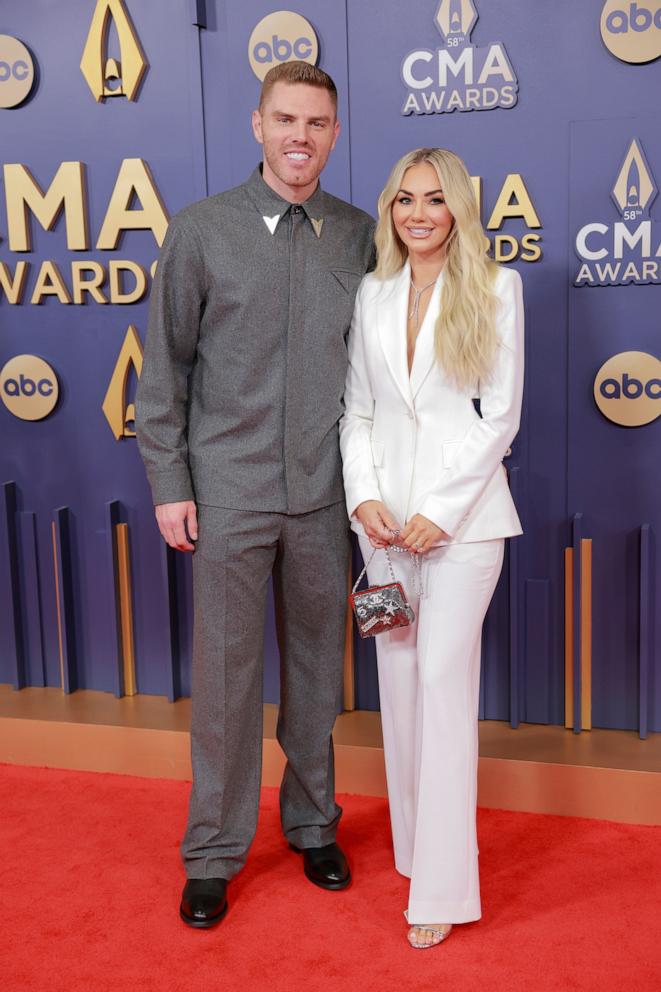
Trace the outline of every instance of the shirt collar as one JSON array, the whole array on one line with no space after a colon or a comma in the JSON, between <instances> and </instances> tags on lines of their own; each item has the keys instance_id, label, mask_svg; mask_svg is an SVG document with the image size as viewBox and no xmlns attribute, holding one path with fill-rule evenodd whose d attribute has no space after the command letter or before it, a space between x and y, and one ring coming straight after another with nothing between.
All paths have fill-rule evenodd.
<instances>
[{"instance_id":1,"label":"shirt collar","mask_svg":"<svg viewBox=\"0 0 661 992\"><path fill-rule=\"evenodd\" d=\"M246 186L250 196L262 216L264 221L270 232L274 234L279 223L293 205L290 201L283 198L263 180L261 163L255 169L247 181ZM315 190L307 200L298 204L306 215L317 237L321 236L324 219L324 206L325 196L319 183Z\"/></svg>"}]
</instances>

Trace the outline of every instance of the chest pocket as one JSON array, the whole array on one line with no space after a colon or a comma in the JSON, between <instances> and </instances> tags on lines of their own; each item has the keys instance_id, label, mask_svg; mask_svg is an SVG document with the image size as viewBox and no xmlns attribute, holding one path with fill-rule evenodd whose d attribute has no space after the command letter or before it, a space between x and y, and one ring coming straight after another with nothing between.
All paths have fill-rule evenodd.
<instances>
[{"instance_id":1,"label":"chest pocket","mask_svg":"<svg viewBox=\"0 0 661 992\"><path fill-rule=\"evenodd\" d=\"M352 270L333 268L330 270L337 281L351 298L352 303L363 275Z\"/></svg>"},{"instance_id":2,"label":"chest pocket","mask_svg":"<svg viewBox=\"0 0 661 992\"><path fill-rule=\"evenodd\" d=\"M328 283L329 291L329 299L328 304L333 310L337 322L337 326L341 328L341 339L346 349L346 338L351 324L357 292L364 273L349 269L334 267L329 267Z\"/></svg>"}]
</instances>

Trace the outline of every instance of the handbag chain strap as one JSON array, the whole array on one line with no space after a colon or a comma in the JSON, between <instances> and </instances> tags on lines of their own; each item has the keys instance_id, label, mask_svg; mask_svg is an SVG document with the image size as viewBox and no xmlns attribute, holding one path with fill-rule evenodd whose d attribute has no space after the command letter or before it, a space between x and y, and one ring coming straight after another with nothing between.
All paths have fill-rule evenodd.
<instances>
[{"instance_id":1,"label":"handbag chain strap","mask_svg":"<svg viewBox=\"0 0 661 992\"><path fill-rule=\"evenodd\" d=\"M420 557L407 549L394 545L384 547L390 574L393 583L397 582L390 555L391 550L397 553L409 553L414 563L415 585L417 586L416 593L420 596L422 591L421 578L421 568ZM365 564L352 589L352 593L356 592L357 588L371 563L378 549L374 547L368 560ZM394 537L399 536L399 531L391 531Z\"/></svg>"}]
</instances>

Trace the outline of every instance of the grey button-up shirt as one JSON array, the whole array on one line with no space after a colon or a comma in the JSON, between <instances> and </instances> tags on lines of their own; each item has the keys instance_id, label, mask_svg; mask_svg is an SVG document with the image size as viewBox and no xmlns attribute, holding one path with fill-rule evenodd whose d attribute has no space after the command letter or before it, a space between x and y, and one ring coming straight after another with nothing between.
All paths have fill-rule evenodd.
<instances>
[{"instance_id":1,"label":"grey button-up shirt","mask_svg":"<svg viewBox=\"0 0 661 992\"><path fill-rule=\"evenodd\" d=\"M136 406L137 437L156 504L191 499L211 506L301 514L344 499L337 433L347 364L346 343L358 283L372 264L374 223L370 216L318 188L304 204L292 206L266 185L258 168L244 185L187 207L171 221L159 261L152 294L147 341Z\"/></svg>"}]
</instances>

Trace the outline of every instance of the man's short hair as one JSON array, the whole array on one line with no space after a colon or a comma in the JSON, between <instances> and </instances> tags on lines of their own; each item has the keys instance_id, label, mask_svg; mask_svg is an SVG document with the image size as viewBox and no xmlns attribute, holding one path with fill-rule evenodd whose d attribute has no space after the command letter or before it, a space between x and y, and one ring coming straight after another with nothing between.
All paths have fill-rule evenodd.
<instances>
[{"instance_id":1,"label":"man's short hair","mask_svg":"<svg viewBox=\"0 0 661 992\"><path fill-rule=\"evenodd\" d=\"M259 106L260 112L268 95L275 84L281 81L291 85L304 84L327 90L336 111L337 111L337 90L333 79L324 71L315 66L303 61L289 61L277 65L270 69L263 80L260 96Z\"/></svg>"}]
</instances>

